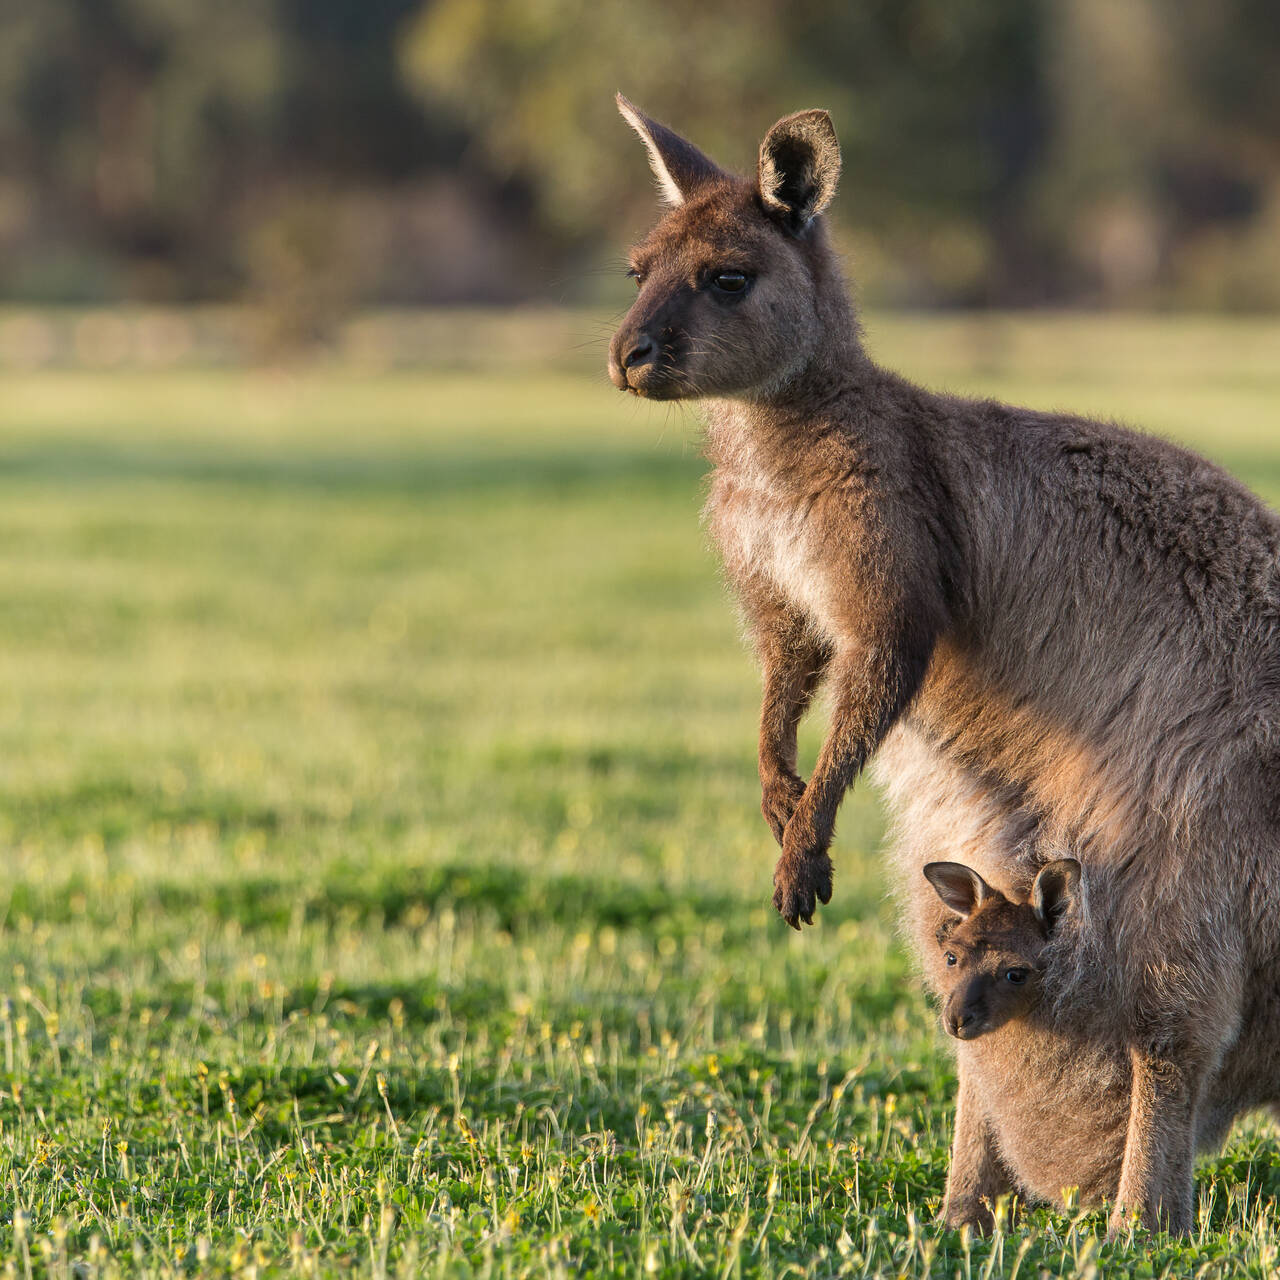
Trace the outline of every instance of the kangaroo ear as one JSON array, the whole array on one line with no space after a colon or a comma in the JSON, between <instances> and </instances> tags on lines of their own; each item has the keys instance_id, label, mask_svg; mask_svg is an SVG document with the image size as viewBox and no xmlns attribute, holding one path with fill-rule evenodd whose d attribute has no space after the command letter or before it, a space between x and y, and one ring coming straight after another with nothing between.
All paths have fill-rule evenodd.
<instances>
[{"instance_id":1,"label":"kangaroo ear","mask_svg":"<svg viewBox=\"0 0 1280 1280\"><path fill-rule=\"evenodd\" d=\"M1077 897L1081 874L1081 865L1076 859L1061 859L1046 864L1037 875L1032 887L1031 901L1037 916L1047 930L1051 930L1056 922L1070 907Z\"/></svg>"},{"instance_id":2,"label":"kangaroo ear","mask_svg":"<svg viewBox=\"0 0 1280 1280\"><path fill-rule=\"evenodd\" d=\"M826 110L809 110L783 118L770 129L761 145L759 161L759 193L766 210L784 219L791 232L799 234L829 204L834 195L841 168L841 156L835 130Z\"/></svg>"},{"instance_id":3,"label":"kangaroo ear","mask_svg":"<svg viewBox=\"0 0 1280 1280\"><path fill-rule=\"evenodd\" d=\"M923 873L933 886L944 905L963 918L967 918L985 899L995 893L977 872L962 864L951 862L937 862L924 865Z\"/></svg>"},{"instance_id":4,"label":"kangaroo ear","mask_svg":"<svg viewBox=\"0 0 1280 1280\"><path fill-rule=\"evenodd\" d=\"M619 92L616 101L620 113L640 137L646 148L662 199L669 205L680 206L699 188L725 178L724 172L694 146L669 129L644 115Z\"/></svg>"}]
</instances>

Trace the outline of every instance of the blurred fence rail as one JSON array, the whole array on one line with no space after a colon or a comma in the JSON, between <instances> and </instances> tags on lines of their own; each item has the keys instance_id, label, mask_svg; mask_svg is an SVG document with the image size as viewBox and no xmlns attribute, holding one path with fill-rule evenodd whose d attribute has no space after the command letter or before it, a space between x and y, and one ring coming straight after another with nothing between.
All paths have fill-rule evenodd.
<instances>
[{"instance_id":1,"label":"blurred fence rail","mask_svg":"<svg viewBox=\"0 0 1280 1280\"><path fill-rule=\"evenodd\" d=\"M284 349L272 341L272 318L250 307L145 308L0 308L0 373L58 369L131 370L277 365L328 366L366 372L431 369L486 372L537 370L585 374L604 381L605 351L617 316L594 309L532 306L512 308L452 308L367 311L334 324L324 341ZM925 380L973 387L993 378L1018 377L1069 387L1075 381L1158 384L1165 386L1231 384L1275 394L1280 431L1280 317L1058 311L873 312L865 318L868 346L879 361Z\"/></svg>"},{"instance_id":2,"label":"blurred fence rail","mask_svg":"<svg viewBox=\"0 0 1280 1280\"><path fill-rule=\"evenodd\" d=\"M370 369L417 368L487 369L550 363L555 367L601 366L611 322L594 311L544 307L494 309L466 308L367 311L333 324L324 338L304 346L279 344L275 317L250 307L208 307L182 308L120 307L98 308L0 308L0 369L226 367L284 361L332 362Z\"/></svg>"}]
</instances>

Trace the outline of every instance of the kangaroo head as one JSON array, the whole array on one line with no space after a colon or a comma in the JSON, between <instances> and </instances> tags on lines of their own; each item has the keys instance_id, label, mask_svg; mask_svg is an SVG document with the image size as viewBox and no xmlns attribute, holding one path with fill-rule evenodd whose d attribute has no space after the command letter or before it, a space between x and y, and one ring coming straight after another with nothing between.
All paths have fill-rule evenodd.
<instances>
[{"instance_id":1,"label":"kangaroo head","mask_svg":"<svg viewBox=\"0 0 1280 1280\"><path fill-rule=\"evenodd\" d=\"M845 292L819 216L832 199L840 169L840 151L829 116L821 109L802 112L777 121L763 140L754 181L726 173L690 143L644 115L619 94L618 108L643 141L667 211L649 235L631 252L631 270L640 294L610 343L609 374L617 388L651 399L751 396L782 385L809 362L823 334L821 295L834 284L842 300Z\"/></svg>"},{"instance_id":2,"label":"kangaroo head","mask_svg":"<svg viewBox=\"0 0 1280 1280\"><path fill-rule=\"evenodd\" d=\"M942 961L940 991L943 998L943 1023L947 1032L959 1040L974 1039L1030 1012L1042 994L1045 952L1056 923L1075 901L1080 880L1080 864L1072 858L1046 863L1034 880L1029 903L1013 903L986 883L977 872L957 862L928 863L922 870L944 904L955 914L937 932Z\"/></svg>"}]
</instances>

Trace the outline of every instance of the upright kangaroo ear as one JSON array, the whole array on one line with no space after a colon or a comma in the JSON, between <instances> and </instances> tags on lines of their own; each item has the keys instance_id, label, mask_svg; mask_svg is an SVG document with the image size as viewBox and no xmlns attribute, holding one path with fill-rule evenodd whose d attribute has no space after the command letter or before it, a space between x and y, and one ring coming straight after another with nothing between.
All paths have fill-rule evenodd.
<instances>
[{"instance_id":1,"label":"upright kangaroo ear","mask_svg":"<svg viewBox=\"0 0 1280 1280\"><path fill-rule=\"evenodd\" d=\"M962 864L951 862L937 862L924 865L923 873L933 886L944 905L963 918L967 918L984 900L996 893L976 871Z\"/></svg>"},{"instance_id":2,"label":"upright kangaroo ear","mask_svg":"<svg viewBox=\"0 0 1280 1280\"><path fill-rule=\"evenodd\" d=\"M1061 859L1046 864L1037 875L1032 887L1031 902L1038 918L1047 930L1051 930L1056 922L1070 907L1077 898L1081 874L1081 865L1076 859Z\"/></svg>"},{"instance_id":3,"label":"upright kangaroo ear","mask_svg":"<svg viewBox=\"0 0 1280 1280\"><path fill-rule=\"evenodd\" d=\"M761 145L759 161L759 193L766 210L783 219L790 230L798 234L829 204L834 195L841 168L841 155L835 131L827 111L814 109L782 118L769 130Z\"/></svg>"},{"instance_id":4,"label":"upright kangaroo ear","mask_svg":"<svg viewBox=\"0 0 1280 1280\"><path fill-rule=\"evenodd\" d=\"M646 148L661 198L669 205L679 206L700 188L725 178L724 172L694 146L669 129L644 115L619 92L616 101L620 113L640 137Z\"/></svg>"}]
</instances>

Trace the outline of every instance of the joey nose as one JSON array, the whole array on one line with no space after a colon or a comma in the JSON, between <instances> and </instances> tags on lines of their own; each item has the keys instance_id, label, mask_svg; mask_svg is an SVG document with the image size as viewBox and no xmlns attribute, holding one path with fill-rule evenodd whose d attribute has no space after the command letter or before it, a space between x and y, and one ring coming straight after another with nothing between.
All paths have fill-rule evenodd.
<instances>
[{"instance_id":1,"label":"joey nose","mask_svg":"<svg viewBox=\"0 0 1280 1280\"><path fill-rule=\"evenodd\" d=\"M623 368L628 370L652 363L656 359L657 348L653 338L646 334L641 334L636 338L627 351L622 361Z\"/></svg>"},{"instance_id":2,"label":"joey nose","mask_svg":"<svg viewBox=\"0 0 1280 1280\"><path fill-rule=\"evenodd\" d=\"M972 1007L963 1008L958 1010L949 1007L944 1011L943 1022L945 1031L951 1036L958 1039L964 1039L971 1035L979 1020L979 1010Z\"/></svg>"}]
</instances>

